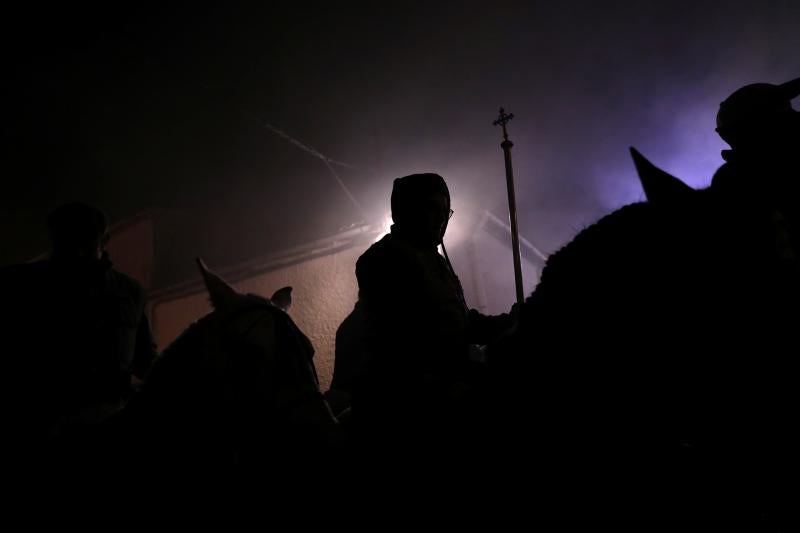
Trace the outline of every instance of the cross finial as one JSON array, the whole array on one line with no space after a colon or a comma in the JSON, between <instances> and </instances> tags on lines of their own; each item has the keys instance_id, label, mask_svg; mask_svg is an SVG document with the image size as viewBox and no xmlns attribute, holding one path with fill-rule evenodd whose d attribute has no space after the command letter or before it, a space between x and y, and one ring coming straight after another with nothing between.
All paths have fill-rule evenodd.
<instances>
[{"instance_id":1,"label":"cross finial","mask_svg":"<svg viewBox=\"0 0 800 533\"><path fill-rule=\"evenodd\" d=\"M513 113L506 114L504 108L501 107L499 110L499 115L498 119L493 122L494 126L501 125L503 130L503 136L505 141L508 141L508 138L506 126L514 117Z\"/></svg>"}]
</instances>

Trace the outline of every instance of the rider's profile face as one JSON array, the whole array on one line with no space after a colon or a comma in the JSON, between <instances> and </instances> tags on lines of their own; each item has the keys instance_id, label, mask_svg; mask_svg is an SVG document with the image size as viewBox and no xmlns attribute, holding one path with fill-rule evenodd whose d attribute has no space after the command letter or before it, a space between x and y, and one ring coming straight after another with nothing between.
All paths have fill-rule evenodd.
<instances>
[{"instance_id":1,"label":"rider's profile face","mask_svg":"<svg viewBox=\"0 0 800 533\"><path fill-rule=\"evenodd\" d=\"M433 243L438 244L445 234L451 211L449 202L446 196L439 194L435 194L421 199L419 206L418 217L420 230L424 233L426 239Z\"/></svg>"}]
</instances>

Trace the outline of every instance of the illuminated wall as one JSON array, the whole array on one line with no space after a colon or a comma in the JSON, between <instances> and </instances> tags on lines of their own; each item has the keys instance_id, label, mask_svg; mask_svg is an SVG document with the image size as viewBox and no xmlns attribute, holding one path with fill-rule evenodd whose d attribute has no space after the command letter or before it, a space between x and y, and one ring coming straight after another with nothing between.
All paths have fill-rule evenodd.
<instances>
[{"instance_id":1,"label":"illuminated wall","mask_svg":"<svg viewBox=\"0 0 800 533\"><path fill-rule=\"evenodd\" d=\"M117 225L111 228L107 249L115 269L135 279L147 290L151 288L154 260L153 235L153 223L152 218L146 215L141 215Z\"/></svg>"}]
</instances>

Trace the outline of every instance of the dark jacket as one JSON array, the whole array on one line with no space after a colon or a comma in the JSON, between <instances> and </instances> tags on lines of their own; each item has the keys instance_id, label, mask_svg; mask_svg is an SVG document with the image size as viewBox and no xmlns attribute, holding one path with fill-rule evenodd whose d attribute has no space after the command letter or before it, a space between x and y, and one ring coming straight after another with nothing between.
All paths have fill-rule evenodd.
<instances>
[{"instance_id":1,"label":"dark jacket","mask_svg":"<svg viewBox=\"0 0 800 533\"><path fill-rule=\"evenodd\" d=\"M142 287L133 279L113 269L110 261L104 260L85 268L68 267L50 259L33 263L8 267L0 272L4 333L3 337L9 350L7 355L12 361L27 422L41 429L93 406L120 404L130 393L131 374L145 375L157 353L144 312L145 296Z\"/></svg>"},{"instance_id":2,"label":"dark jacket","mask_svg":"<svg viewBox=\"0 0 800 533\"><path fill-rule=\"evenodd\" d=\"M460 281L436 248L422 249L412 245L393 227L392 232L370 247L359 259L356 266L367 356L365 364L353 392L353 410L383 418L394 416L406 417L433 416L439 408L446 409L470 379L473 364L470 358L470 344L486 344L511 327L511 316L486 317L466 306Z\"/></svg>"}]
</instances>

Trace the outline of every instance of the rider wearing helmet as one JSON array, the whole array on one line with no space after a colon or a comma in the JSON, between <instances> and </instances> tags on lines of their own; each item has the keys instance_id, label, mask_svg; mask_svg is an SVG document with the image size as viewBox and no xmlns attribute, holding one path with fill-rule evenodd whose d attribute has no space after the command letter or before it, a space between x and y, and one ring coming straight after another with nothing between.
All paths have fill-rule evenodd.
<instances>
[{"instance_id":1,"label":"rider wearing helmet","mask_svg":"<svg viewBox=\"0 0 800 533\"><path fill-rule=\"evenodd\" d=\"M770 196L775 197L775 193L784 194L792 192L787 187L796 188L800 172L797 155L800 151L800 113L792 107L791 100L800 95L800 78L778 85L759 83L743 86L721 103L717 116L717 131L723 140L730 145L730 149L722 151L722 156L726 163L716 172L711 186L722 190L754 192L753 186L758 185L757 190L771 192Z\"/></svg>"}]
</instances>

